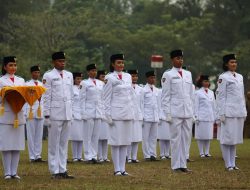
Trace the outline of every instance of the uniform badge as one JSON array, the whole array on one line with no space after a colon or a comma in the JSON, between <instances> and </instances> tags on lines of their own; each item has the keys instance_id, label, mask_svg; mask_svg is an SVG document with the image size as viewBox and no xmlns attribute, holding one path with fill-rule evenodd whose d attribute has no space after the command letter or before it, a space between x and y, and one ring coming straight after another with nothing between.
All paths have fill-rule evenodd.
<instances>
[{"instance_id":1,"label":"uniform badge","mask_svg":"<svg viewBox=\"0 0 250 190\"><path fill-rule=\"evenodd\" d=\"M42 82L44 85L46 83L46 79L43 79Z\"/></svg>"},{"instance_id":2,"label":"uniform badge","mask_svg":"<svg viewBox=\"0 0 250 190\"><path fill-rule=\"evenodd\" d=\"M82 85L79 85L79 89L82 89Z\"/></svg>"},{"instance_id":3,"label":"uniform badge","mask_svg":"<svg viewBox=\"0 0 250 190\"><path fill-rule=\"evenodd\" d=\"M222 79L220 79L219 78L218 83L221 83L222 81Z\"/></svg>"},{"instance_id":4,"label":"uniform badge","mask_svg":"<svg viewBox=\"0 0 250 190\"><path fill-rule=\"evenodd\" d=\"M166 80L166 78L162 78L162 79L163 84Z\"/></svg>"}]
</instances>

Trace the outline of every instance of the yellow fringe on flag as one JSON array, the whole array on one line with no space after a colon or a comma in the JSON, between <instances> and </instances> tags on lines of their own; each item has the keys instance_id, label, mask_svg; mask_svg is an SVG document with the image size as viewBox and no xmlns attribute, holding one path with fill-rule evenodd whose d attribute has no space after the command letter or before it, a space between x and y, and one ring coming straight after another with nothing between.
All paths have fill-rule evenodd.
<instances>
[{"instance_id":1,"label":"yellow fringe on flag","mask_svg":"<svg viewBox=\"0 0 250 190\"><path fill-rule=\"evenodd\" d=\"M37 115L40 119L41 117L41 110L40 101L39 104L37 111Z\"/></svg>"},{"instance_id":2,"label":"yellow fringe on flag","mask_svg":"<svg viewBox=\"0 0 250 190\"><path fill-rule=\"evenodd\" d=\"M32 108L30 105L29 116L29 120L33 119L33 115Z\"/></svg>"},{"instance_id":3,"label":"yellow fringe on flag","mask_svg":"<svg viewBox=\"0 0 250 190\"><path fill-rule=\"evenodd\" d=\"M1 105L0 110L0 116L3 116L4 114L4 107L5 106Z\"/></svg>"},{"instance_id":4,"label":"yellow fringe on flag","mask_svg":"<svg viewBox=\"0 0 250 190\"><path fill-rule=\"evenodd\" d=\"M17 114L16 114L14 122L14 128L18 128L19 124L18 118Z\"/></svg>"}]
</instances>

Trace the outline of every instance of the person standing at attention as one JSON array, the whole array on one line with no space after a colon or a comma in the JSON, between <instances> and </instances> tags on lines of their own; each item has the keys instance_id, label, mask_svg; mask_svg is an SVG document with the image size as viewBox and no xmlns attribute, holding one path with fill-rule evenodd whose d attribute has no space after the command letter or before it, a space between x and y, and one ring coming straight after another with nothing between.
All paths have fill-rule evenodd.
<instances>
[{"instance_id":1,"label":"person standing at attention","mask_svg":"<svg viewBox=\"0 0 250 190\"><path fill-rule=\"evenodd\" d=\"M129 175L125 169L127 150L127 146L131 144L131 132L133 123L134 115L132 108L134 100L133 99L133 90L131 76L130 74L123 72L124 68L124 54L115 54L110 57L111 66L109 71L111 71L106 77L107 82L104 87L104 95L103 93L105 115L106 119L109 124L109 133L110 135L108 143L111 145L111 149L112 159L114 166L114 176L125 176Z\"/></svg>"},{"instance_id":2,"label":"person standing at attention","mask_svg":"<svg viewBox=\"0 0 250 190\"><path fill-rule=\"evenodd\" d=\"M44 95L44 114L46 123L50 123L48 130L48 161L49 169L52 175L52 179L58 179L62 178L66 179L70 179L75 178L67 173L67 159L68 147L69 131L71 126L72 114L73 90L73 76L71 72L64 70L66 62L65 53L63 52L56 52L52 54L52 63L54 67L53 69L46 72L43 77L43 82L44 86L47 90Z\"/></svg>"},{"instance_id":3,"label":"person standing at attention","mask_svg":"<svg viewBox=\"0 0 250 190\"><path fill-rule=\"evenodd\" d=\"M220 126L220 138L219 136L221 146L222 154L225 164L226 169L229 171L235 170L239 170L235 163L236 149L236 144L243 144L243 132L244 122L247 115L245 98L244 89L243 76L236 72L237 66L236 54L228 54L223 57L223 68L224 72L219 76L217 94L216 98L218 113L218 117L221 123Z\"/></svg>"},{"instance_id":4,"label":"person standing at attention","mask_svg":"<svg viewBox=\"0 0 250 190\"><path fill-rule=\"evenodd\" d=\"M191 139L192 128L193 118L193 101L194 91L191 72L186 70L182 69L183 61L183 54L182 50L173 50L170 54L171 61L173 65L172 69L165 71L162 77L162 94L161 98L162 102L162 110L166 116L166 121L170 123L170 129L171 141L170 139L171 147L171 167L173 171L190 172L192 171L187 168L187 161L186 157L187 153L186 154L187 145Z\"/></svg>"}]
</instances>

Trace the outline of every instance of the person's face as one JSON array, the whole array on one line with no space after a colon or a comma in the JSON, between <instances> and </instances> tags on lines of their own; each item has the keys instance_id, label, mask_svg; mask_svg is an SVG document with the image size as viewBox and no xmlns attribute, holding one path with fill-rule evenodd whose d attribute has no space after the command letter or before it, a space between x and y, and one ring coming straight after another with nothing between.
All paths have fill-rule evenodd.
<instances>
[{"instance_id":1,"label":"person's face","mask_svg":"<svg viewBox=\"0 0 250 190\"><path fill-rule=\"evenodd\" d=\"M177 68L181 68L183 64L183 57L182 56L178 56L173 58L172 59L173 66Z\"/></svg>"},{"instance_id":2,"label":"person's face","mask_svg":"<svg viewBox=\"0 0 250 190\"><path fill-rule=\"evenodd\" d=\"M4 66L4 68L6 72L7 73L11 75L15 74L17 70L17 66L16 62L9 62L8 64Z\"/></svg>"},{"instance_id":3,"label":"person's face","mask_svg":"<svg viewBox=\"0 0 250 190\"><path fill-rule=\"evenodd\" d=\"M137 83L138 79L138 75L136 74L131 74L132 79L132 83L135 84Z\"/></svg>"},{"instance_id":4,"label":"person's face","mask_svg":"<svg viewBox=\"0 0 250 190\"><path fill-rule=\"evenodd\" d=\"M104 83L105 79L105 75L101 74L103 75L99 75L99 80L103 81Z\"/></svg>"},{"instance_id":5,"label":"person's face","mask_svg":"<svg viewBox=\"0 0 250 190\"><path fill-rule=\"evenodd\" d=\"M147 83L153 85L154 85L156 81L156 77L154 76L149 76L151 77L147 77Z\"/></svg>"},{"instance_id":6,"label":"person's face","mask_svg":"<svg viewBox=\"0 0 250 190\"><path fill-rule=\"evenodd\" d=\"M74 82L75 85L80 85L81 81L82 81L82 77L75 77Z\"/></svg>"},{"instance_id":7,"label":"person's face","mask_svg":"<svg viewBox=\"0 0 250 190\"><path fill-rule=\"evenodd\" d=\"M202 82L202 86L205 88L209 88L210 84L208 80L203 80Z\"/></svg>"},{"instance_id":8,"label":"person's face","mask_svg":"<svg viewBox=\"0 0 250 190\"><path fill-rule=\"evenodd\" d=\"M97 72L97 70L96 69L92 69L88 71L88 76L91 78L96 78Z\"/></svg>"},{"instance_id":9,"label":"person's face","mask_svg":"<svg viewBox=\"0 0 250 190\"><path fill-rule=\"evenodd\" d=\"M232 59L230 60L229 61L227 65L228 66L228 70L232 72L235 72L237 68L237 61Z\"/></svg>"},{"instance_id":10,"label":"person's face","mask_svg":"<svg viewBox=\"0 0 250 190\"><path fill-rule=\"evenodd\" d=\"M31 73L32 79L37 80L39 79L40 75L40 71L34 71L32 72Z\"/></svg>"},{"instance_id":11,"label":"person's face","mask_svg":"<svg viewBox=\"0 0 250 190\"><path fill-rule=\"evenodd\" d=\"M113 66L115 71L120 72L124 70L124 60L114 60L116 61L112 64Z\"/></svg>"},{"instance_id":12,"label":"person's face","mask_svg":"<svg viewBox=\"0 0 250 190\"><path fill-rule=\"evenodd\" d=\"M66 62L65 59L58 59L53 61L54 66L56 69L61 71L64 70Z\"/></svg>"}]
</instances>

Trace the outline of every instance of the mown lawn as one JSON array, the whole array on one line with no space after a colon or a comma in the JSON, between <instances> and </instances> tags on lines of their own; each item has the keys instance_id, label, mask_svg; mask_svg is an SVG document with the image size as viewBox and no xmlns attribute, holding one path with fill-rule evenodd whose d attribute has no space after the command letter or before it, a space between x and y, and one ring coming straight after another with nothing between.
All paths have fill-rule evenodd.
<instances>
[{"instance_id":1,"label":"mown lawn","mask_svg":"<svg viewBox=\"0 0 250 190\"><path fill-rule=\"evenodd\" d=\"M10 190L19 189L53 190L80 189L106 189L110 190L131 189L139 190L140 189L147 190L158 189L156 190L167 189L243 189L250 189L250 139L246 139L243 145L239 145L237 148L237 154L239 157L237 160L238 166L242 169L239 171L227 172L224 168L224 163L222 159L218 141L214 139L211 145L211 153L214 157L207 159L199 159L197 145L195 141L192 142L191 151L191 158L196 161L189 164L189 168L193 170L193 173L188 174L180 173L173 173L170 168L170 161L148 162L142 161L142 155L141 148L139 150L139 158L141 161L139 164L127 164L127 171L133 176L123 177L113 177L113 167L111 163L105 164L94 165L79 163L69 163L68 166L69 172L77 178L73 180L54 180L50 178L47 164L31 164L28 159L28 154L27 150L22 152L19 167L19 175L23 178L20 182L12 180L8 181L3 180L3 172L1 172L0 186L0 190L6 189ZM43 151L43 157L47 160L47 141L44 141ZM71 151L69 151L69 158L71 158ZM0 166L1 171L3 171L2 164Z\"/></svg>"}]
</instances>

